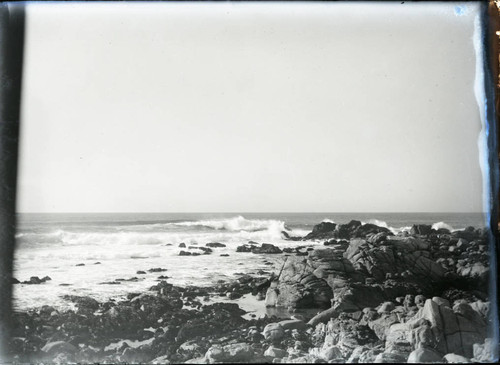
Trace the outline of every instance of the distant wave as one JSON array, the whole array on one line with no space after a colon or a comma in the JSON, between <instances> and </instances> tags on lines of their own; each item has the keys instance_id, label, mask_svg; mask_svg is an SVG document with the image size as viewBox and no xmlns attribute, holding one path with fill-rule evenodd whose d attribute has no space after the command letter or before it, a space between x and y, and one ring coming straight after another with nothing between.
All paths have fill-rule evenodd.
<instances>
[{"instance_id":1,"label":"distant wave","mask_svg":"<svg viewBox=\"0 0 500 365\"><path fill-rule=\"evenodd\" d=\"M362 222L362 224L372 224L389 229L392 233L396 234L400 232L409 231L411 230L412 226L405 226L396 228L391 226L386 222L382 220L375 219L371 219L366 222ZM463 230L464 229L455 229L450 225L444 222L437 222L433 224L432 225L432 229L437 230L443 228L448 230L451 232Z\"/></svg>"},{"instance_id":2,"label":"distant wave","mask_svg":"<svg viewBox=\"0 0 500 365\"><path fill-rule=\"evenodd\" d=\"M266 230L270 231L279 232L287 230L284 221L276 220L247 219L242 216L237 216L232 218L211 220L187 221L183 222L169 223L170 225L191 227L196 226L201 226L218 230L223 230L235 232L242 231L249 231L249 232Z\"/></svg>"},{"instance_id":3,"label":"distant wave","mask_svg":"<svg viewBox=\"0 0 500 365\"><path fill-rule=\"evenodd\" d=\"M59 229L48 233L19 233L16 237L19 243L35 245L43 244L84 245L154 245L171 244L175 245L181 242L204 244L210 242L225 242L231 244L240 244L249 240L261 242L280 242L283 238L283 230L293 236L302 236L310 232L298 229L288 229L282 220L247 219L241 216L232 217L232 218L222 219L174 222L148 225L130 231L130 227L110 227L108 231L84 231L76 232Z\"/></svg>"}]
</instances>

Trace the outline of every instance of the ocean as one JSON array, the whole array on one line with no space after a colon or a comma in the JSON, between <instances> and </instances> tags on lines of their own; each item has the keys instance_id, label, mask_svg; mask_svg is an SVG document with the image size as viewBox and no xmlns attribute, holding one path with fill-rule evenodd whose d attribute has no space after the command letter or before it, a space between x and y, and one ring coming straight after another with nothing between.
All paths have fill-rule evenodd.
<instances>
[{"instance_id":1,"label":"ocean","mask_svg":"<svg viewBox=\"0 0 500 365\"><path fill-rule=\"evenodd\" d=\"M210 286L221 280L228 281L240 274L271 273L278 265L281 255L265 255L236 252L236 246L253 241L259 243L271 243L280 247L295 247L299 245L322 245L322 241L296 242L284 240L282 230L293 236L303 236L312 230L313 226L325 220L346 223L353 219L390 228L394 232L408 229L414 224L432 224L435 228L445 227L452 230L463 229L468 226L485 227L485 216L481 213L101 213L97 214L63 213L54 214L30 213L19 213L18 217L17 242L14 265L14 277L21 281L29 280L30 276L49 276L52 280L39 285L14 284L14 309L24 310L46 304L61 308L72 306L61 297L65 295L88 295L100 300L119 299L131 292L141 292L156 284L160 275L168 276L168 281L176 285ZM213 248L213 254L196 256L179 256L180 250L190 251L189 246L199 247L211 242L223 243L227 247ZM164 268L165 272L147 272L153 268ZM187 248L178 247L183 242ZM142 270L147 274L137 274Z\"/></svg>"}]
</instances>

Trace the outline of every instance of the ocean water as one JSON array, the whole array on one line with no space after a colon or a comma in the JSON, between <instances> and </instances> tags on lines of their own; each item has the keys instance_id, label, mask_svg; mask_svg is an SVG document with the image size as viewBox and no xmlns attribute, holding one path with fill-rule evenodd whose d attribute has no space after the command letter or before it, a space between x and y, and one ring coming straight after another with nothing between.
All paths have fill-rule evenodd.
<instances>
[{"instance_id":1,"label":"ocean water","mask_svg":"<svg viewBox=\"0 0 500 365\"><path fill-rule=\"evenodd\" d=\"M436 228L462 229L468 226L485 227L485 217L480 213L117 213L95 214L49 214L27 213L18 215L17 244L14 265L14 277L21 281L28 280L32 276L50 276L52 280L40 285L14 284L14 308L22 310L46 304L62 308L71 306L61 297L67 294L76 295L89 295L99 300L120 299L130 292L141 292L156 284L160 275L169 276L168 282L178 285L211 285L220 280L232 280L240 273L255 273L261 270L272 272L279 264L281 255L261 255L235 252L237 246L250 241L274 244L282 248L300 245L322 245L323 242L293 242L285 240L281 232L286 231L289 235L303 236L311 231L314 225L326 220L342 224L354 219L387 227L396 232L408 229L414 224L434 224ZM210 242L219 242L225 244L226 248L214 248L212 255L188 256L178 256L180 250L200 252L177 247L181 242L189 246L203 246ZM123 281L115 285L102 283L137 277L138 281ZM154 273L147 272L150 268L166 268L166 272ZM145 275L137 274L138 270L147 271ZM229 254L225 258L219 254Z\"/></svg>"}]
</instances>

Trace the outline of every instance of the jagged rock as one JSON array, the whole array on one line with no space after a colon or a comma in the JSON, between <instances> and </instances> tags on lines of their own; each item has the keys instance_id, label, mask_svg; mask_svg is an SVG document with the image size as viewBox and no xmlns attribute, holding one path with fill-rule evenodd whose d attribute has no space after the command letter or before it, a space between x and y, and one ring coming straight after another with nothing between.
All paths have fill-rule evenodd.
<instances>
[{"instance_id":1,"label":"jagged rock","mask_svg":"<svg viewBox=\"0 0 500 365\"><path fill-rule=\"evenodd\" d=\"M443 304L440 305L431 299L427 299L423 307L411 318L405 323L399 323L391 325L388 331L387 336L386 346L392 343L399 343L404 342L416 349L423 346L431 348L442 354L453 352L460 355L472 358L473 344L478 342L485 337L486 331L486 322L471 307L464 303L453 310L450 307Z\"/></svg>"},{"instance_id":2,"label":"jagged rock","mask_svg":"<svg viewBox=\"0 0 500 365\"><path fill-rule=\"evenodd\" d=\"M92 312L96 311L99 307L99 302L93 298L86 296L82 296L64 295L63 299L74 302L79 309L79 310L87 312Z\"/></svg>"},{"instance_id":3,"label":"jagged rock","mask_svg":"<svg viewBox=\"0 0 500 365\"><path fill-rule=\"evenodd\" d=\"M48 281L53 280L48 276L46 276L41 279L37 276L32 276L29 281L25 281L21 283L24 284L29 284L31 285L36 284L40 284L45 282Z\"/></svg>"},{"instance_id":4,"label":"jagged rock","mask_svg":"<svg viewBox=\"0 0 500 365\"><path fill-rule=\"evenodd\" d=\"M277 254L282 253L282 250L276 246L271 244L265 243L264 243L260 246L262 247L256 247L252 248L251 252L255 254Z\"/></svg>"},{"instance_id":5,"label":"jagged rock","mask_svg":"<svg viewBox=\"0 0 500 365\"><path fill-rule=\"evenodd\" d=\"M305 236L303 240L308 240L322 238L327 237L329 233L333 232L335 230L337 226L335 223L331 222L322 222L319 224L314 226L312 232Z\"/></svg>"},{"instance_id":6,"label":"jagged rock","mask_svg":"<svg viewBox=\"0 0 500 365\"><path fill-rule=\"evenodd\" d=\"M313 274L314 268L310 266L306 260L295 257L288 257L283 266L277 284L271 285L266 294L266 306L274 306L304 308L311 307L325 307L330 305L330 301L333 296L332 290L324 279L319 278Z\"/></svg>"},{"instance_id":7,"label":"jagged rock","mask_svg":"<svg viewBox=\"0 0 500 365\"><path fill-rule=\"evenodd\" d=\"M237 247L236 252L252 252L253 247L249 245L245 244L246 245L241 245Z\"/></svg>"},{"instance_id":8,"label":"jagged rock","mask_svg":"<svg viewBox=\"0 0 500 365\"><path fill-rule=\"evenodd\" d=\"M413 225L410 230L410 234L413 235L428 235L432 233L432 225L420 224L418 225Z\"/></svg>"},{"instance_id":9,"label":"jagged rock","mask_svg":"<svg viewBox=\"0 0 500 365\"><path fill-rule=\"evenodd\" d=\"M284 350L277 347L271 345L269 348L268 347L264 353L264 356L272 358L282 358L287 356L287 352Z\"/></svg>"}]
</instances>

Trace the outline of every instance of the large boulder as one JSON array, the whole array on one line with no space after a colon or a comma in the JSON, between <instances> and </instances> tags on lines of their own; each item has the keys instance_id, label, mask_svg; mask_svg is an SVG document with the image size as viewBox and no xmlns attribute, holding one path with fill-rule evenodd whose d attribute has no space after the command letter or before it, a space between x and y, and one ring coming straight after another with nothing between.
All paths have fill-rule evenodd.
<instances>
[{"instance_id":1,"label":"large boulder","mask_svg":"<svg viewBox=\"0 0 500 365\"><path fill-rule=\"evenodd\" d=\"M315 266L311 264L308 260L290 256L285 262L281 270L281 273L278 278L278 283L270 286L266 294L266 306L305 308L312 307L328 307L333 296L332 290L325 280L314 275Z\"/></svg>"},{"instance_id":2,"label":"large boulder","mask_svg":"<svg viewBox=\"0 0 500 365\"><path fill-rule=\"evenodd\" d=\"M269 340L272 341L278 341L282 339L285 333L285 329L282 327L280 323L271 323L265 326L262 335L263 333L264 338Z\"/></svg>"},{"instance_id":3,"label":"large boulder","mask_svg":"<svg viewBox=\"0 0 500 365\"><path fill-rule=\"evenodd\" d=\"M304 240L318 239L331 237L332 233L338 225L332 222L322 222L319 224L314 226L312 232L305 236Z\"/></svg>"},{"instance_id":4,"label":"large boulder","mask_svg":"<svg viewBox=\"0 0 500 365\"><path fill-rule=\"evenodd\" d=\"M432 233L432 225L420 224L418 225L413 225L410 230L410 234L413 235L428 235Z\"/></svg>"},{"instance_id":5,"label":"large boulder","mask_svg":"<svg viewBox=\"0 0 500 365\"><path fill-rule=\"evenodd\" d=\"M405 323L399 323L391 325L388 331L386 342L386 346L398 343L406 343L414 349L425 347L433 349L442 355L449 353L453 353L470 358L473 354L473 345L484 340L486 333L486 321L466 303L456 306L452 309L444 303L440 304L433 300L427 299L423 307L419 309L417 313Z\"/></svg>"},{"instance_id":6,"label":"large boulder","mask_svg":"<svg viewBox=\"0 0 500 365\"><path fill-rule=\"evenodd\" d=\"M282 250L278 247L274 245L266 243L264 243L260 246L262 247L254 247L251 251L252 253L257 254L277 254L282 253Z\"/></svg>"}]
</instances>

